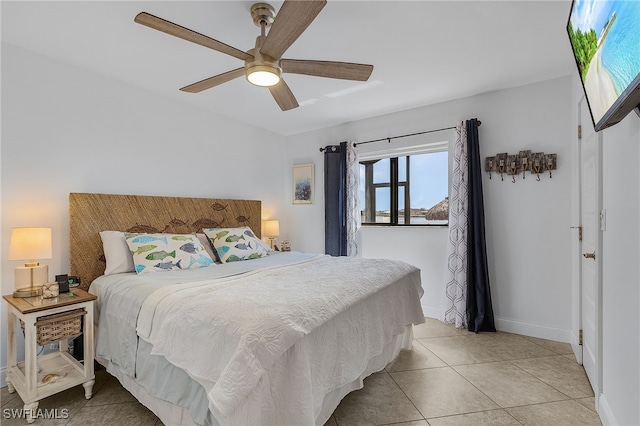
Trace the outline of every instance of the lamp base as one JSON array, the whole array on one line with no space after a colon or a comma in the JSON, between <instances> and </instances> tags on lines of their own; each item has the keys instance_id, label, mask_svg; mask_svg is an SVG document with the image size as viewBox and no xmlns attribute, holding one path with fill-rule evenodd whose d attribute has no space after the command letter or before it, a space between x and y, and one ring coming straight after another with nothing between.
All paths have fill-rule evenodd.
<instances>
[{"instance_id":1,"label":"lamp base","mask_svg":"<svg viewBox=\"0 0 640 426\"><path fill-rule=\"evenodd\" d=\"M15 268L15 286L18 287L13 293L13 297L20 298L25 298L34 297L40 295L42 285L46 283L48 279L48 266L44 264L36 264L36 266L19 266Z\"/></svg>"},{"instance_id":2,"label":"lamp base","mask_svg":"<svg viewBox=\"0 0 640 426\"><path fill-rule=\"evenodd\" d=\"M41 294L41 288L37 287L28 287L24 288L18 289L13 292L13 297L16 298L24 298L35 297Z\"/></svg>"}]
</instances>

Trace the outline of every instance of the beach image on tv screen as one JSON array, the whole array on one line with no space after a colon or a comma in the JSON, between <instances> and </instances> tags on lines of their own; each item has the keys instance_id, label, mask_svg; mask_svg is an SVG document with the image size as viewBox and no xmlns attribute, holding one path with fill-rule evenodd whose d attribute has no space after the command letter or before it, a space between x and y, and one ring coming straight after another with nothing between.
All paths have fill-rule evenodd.
<instances>
[{"instance_id":1,"label":"beach image on tv screen","mask_svg":"<svg viewBox=\"0 0 640 426\"><path fill-rule=\"evenodd\" d=\"M611 1L589 0L576 0L573 5L568 26L569 35L580 74L585 90L595 124L599 121L633 80L640 74L640 1L629 0Z\"/></svg>"}]
</instances>

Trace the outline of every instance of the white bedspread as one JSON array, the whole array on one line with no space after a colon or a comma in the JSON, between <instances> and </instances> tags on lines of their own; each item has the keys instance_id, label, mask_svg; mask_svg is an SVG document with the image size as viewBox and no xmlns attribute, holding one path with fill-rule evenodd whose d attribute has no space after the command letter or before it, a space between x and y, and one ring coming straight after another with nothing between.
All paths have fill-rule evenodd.
<instances>
[{"instance_id":1,"label":"white bedspread","mask_svg":"<svg viewBox=\"0 0 640 426\"><path fill-rule=\"evenodd\" d=\"M408 324L417 324L425 321L419 300L423 293L418 269L403 262L374 259L333 258L328 256L318 256L289 265L270 267L241 275L161 288L146 298L138 317L138 335L153 345L153 351L184 370L204 387L208 394L211 411L221 424L254 424L257 418L263 424L315 424L325 395L359 376L369 359L379 354L385 345Z\"/></svg>"}]
</instances>

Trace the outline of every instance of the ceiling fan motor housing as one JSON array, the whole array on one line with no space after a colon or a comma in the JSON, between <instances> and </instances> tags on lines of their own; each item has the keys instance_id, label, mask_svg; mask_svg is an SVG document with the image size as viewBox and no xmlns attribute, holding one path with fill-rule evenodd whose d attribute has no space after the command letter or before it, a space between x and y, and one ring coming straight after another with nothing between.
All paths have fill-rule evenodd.
<instances>
[{"instance_id":1,"label":"ceiling fan motor housing","mask_svg":"<svg viewBox=\"0 0 640 426\"><path fill-rule=\"evenodd\" d=\"M254 73L259 72L269 73L277 76L277 82L268 85L276 84L280 78L282 70L280 66L280 61L267 55L264 55L259 51L266 36L257 36L255 49L251 49L246 53L253 55L253 59L249 59L245 60L246 78L250 83L263 86L268 84L257 84L255 80L249 77Z\"/></svg>"}]
</instances>

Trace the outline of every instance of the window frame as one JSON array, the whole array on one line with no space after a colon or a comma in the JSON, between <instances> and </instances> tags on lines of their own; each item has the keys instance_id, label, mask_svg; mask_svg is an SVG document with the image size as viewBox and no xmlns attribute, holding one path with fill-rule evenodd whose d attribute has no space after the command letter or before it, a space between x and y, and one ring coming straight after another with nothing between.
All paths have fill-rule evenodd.
<instances>
[{"instance_id":1,"label":"window frame","mask_svg":"<svg viewBox=\"0 0 640 426\"><path fill-rule=\"evenodd\" d=\"M449 149L436 149L419 152L403 153L399 152L377 158L366 159L359 161L359 165L365 165L365 205L361 207L364 214L364 219L361 224L362 226L413 227L449 227L449 221L445 224L411 223L410 172L410 159L412 156L432 153L437 152L447 152L449 157ZM376 217L376 188L389 188L390 192L390 222L384 222L366 221ZM390 177L389 182L373 183L373 174L374 164L386 158L390 159ZM400 207L398 204L401 187L403 188L404 202L404 223L399 223L400 213ZM399 180L399 158L404 156L406 163L405 180ZM449 196L449 187L447 187L447 196ZM450 159L447 166L450 166Z\"/></svg>"}]
</instances>

